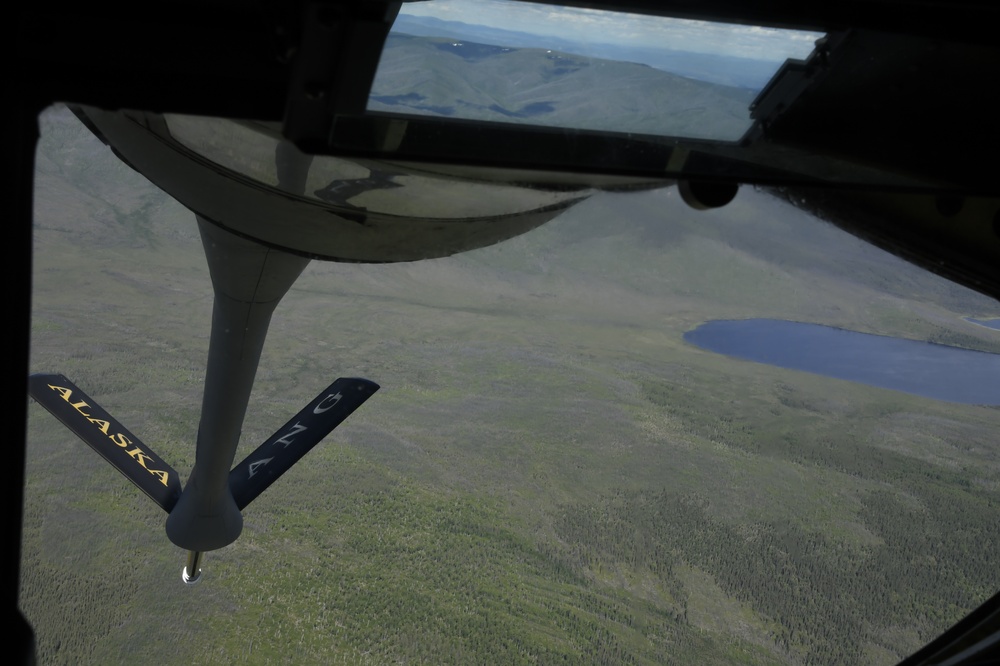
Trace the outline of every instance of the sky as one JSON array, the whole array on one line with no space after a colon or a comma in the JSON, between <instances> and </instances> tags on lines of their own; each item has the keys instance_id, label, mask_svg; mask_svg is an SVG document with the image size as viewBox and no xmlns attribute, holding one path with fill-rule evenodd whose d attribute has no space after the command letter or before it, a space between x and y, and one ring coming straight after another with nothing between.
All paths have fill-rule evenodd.
<instances>
[{"instance_id":1,"label":"sky","mask_svg":"<svg viewBox=\"0 0 1000 666\"><path fill-rule=\"evenodd\" d=\"M572 40L629 45L637 47L661 47L699 53L710 53L756 59L782 61L788 58L804 58L811 52L814 42L822 33L808 32L619 13L587 9L501 0L434 0L430 2L404 3L401 14L431 17Z\"/></svg>"}]
</instances>

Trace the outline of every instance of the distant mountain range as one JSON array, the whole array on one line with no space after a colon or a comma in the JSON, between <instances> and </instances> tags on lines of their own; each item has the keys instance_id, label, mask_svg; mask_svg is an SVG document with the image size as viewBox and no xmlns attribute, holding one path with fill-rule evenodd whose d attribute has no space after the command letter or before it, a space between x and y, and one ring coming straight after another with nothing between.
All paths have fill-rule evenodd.
<instances>
[{"instance_id":1,"label":"distant mountain range","mask_svg":"<svg viewBox=\"0 0 1000 666\"><path fill-rule=\"evenodd\" d=\"M432 37L392 33L387 41L370 97L369 110L596 130L737 141L750 126L748 107L756 93L752 90L683 76L639 63L580 55L555 48L497 46L488 34L476 41L454 37Z\"/></svg>"},{"instance_id":2,"label":"distant mountain range","mask_svg":"<svg viewBox=\"0 0 1000 666\"><path fill-rule=\"evenodd\" d=\"M587 57L627 62L639 62L661 70L702 81L758 91L763 88L779 66L779 62L678 50L667 48L655 48L616 44L576 41L556 37L544 38L527 33L435 18L400 15L394 25L394 31L416 36L437 37L459 40L470 40L488 44L520 48L545 48Z\"/></svg>"}]
</instances>

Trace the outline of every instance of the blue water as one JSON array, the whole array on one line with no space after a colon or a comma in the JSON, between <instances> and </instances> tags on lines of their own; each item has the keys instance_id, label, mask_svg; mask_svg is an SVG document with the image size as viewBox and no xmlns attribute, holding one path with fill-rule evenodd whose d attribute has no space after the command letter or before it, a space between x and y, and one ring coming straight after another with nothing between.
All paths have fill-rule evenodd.
<instances>
[{"instance_id":1,"label":"blue water","mask_svg":"<svg viewBox=\"0 0 1000 666\"><path fill-rule=\"evenodd\" d=\"M964 319L967 321L996 330L1000 330L1000 318L986 319L982 320L969 317Z\"/></svg>"},{"instance_id":2,"label":"blue water","mask_svg":"<svg viewBox=\"0 0 1000 666\"><path fill-rule=\"evenodd\" d=\"M1000 355L917 341L868 334L825 326L780 320L753 319L749 320L719 320L706 323L683 335L686 341L704 349L748 360L901 391L946 401L973 404L1000 405Z\"/></svg>"}]
</instances>

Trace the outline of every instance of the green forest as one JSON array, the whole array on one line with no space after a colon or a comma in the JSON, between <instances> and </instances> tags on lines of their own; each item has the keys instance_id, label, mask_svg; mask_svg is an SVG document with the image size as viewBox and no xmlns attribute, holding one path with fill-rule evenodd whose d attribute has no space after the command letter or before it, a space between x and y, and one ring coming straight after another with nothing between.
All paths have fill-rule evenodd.
<instances>
[{"instance_id":1,"label":"green forest","mask_svg":"<svg viewBox=\"0 0 1000 666\"><path fill-rule=\"evenodd\" d=\"M1000 589L1000 407L949 403L712 354L683 342L683 334L708 320L769 316L1000 353L1000 333L962 319L1000 317L997 302L936 278L750 187L721 211L691 211L672 189L598 194L533 232L495 246L445 259L393 265L312 264L275 312L236 459L241 459L338 376L366 376L383 388L244 512L244 532L236 544L205 554L203 581L188 588L179 579L185 553L167 541L162 511L36 404L30 407L20 606L36 630L39 663L592 664L893 664L917 649ZM213 293L193 216L120 162L63 108L45 113L37 162L31 372L63 372L186 477L193 466Z\"/></svg>"}]
</instances>

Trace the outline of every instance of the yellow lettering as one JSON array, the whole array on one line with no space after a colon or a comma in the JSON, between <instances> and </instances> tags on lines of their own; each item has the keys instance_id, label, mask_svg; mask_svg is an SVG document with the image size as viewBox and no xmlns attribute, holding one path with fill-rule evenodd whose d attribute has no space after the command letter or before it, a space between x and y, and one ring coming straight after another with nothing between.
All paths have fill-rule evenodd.
<instances>
[{"instance_id":1,"label":"yellow lettering","mask_svg":"<svg viewBox=\"0 0 1000 666\"><path fill-rule=\"evenodd\" d=\"M129 438L124 435L120 433L117 433L108 437L112 442L119 446L124 448L132 444L132 442Z\"/></svg>"},{"instance_id":2,"label":"yellow lettering","mask_svg":"<svg viewBox=\"0 0 1000 666\"><path fill-rule=\"evenodd\" d=\"M66 401L82 415L87 418L91 416L82 410L83 407L89 407L89 404L84 401L73 403L69 402L72 395L72 390L67 388L50 385L48 387L58 392L62 398Z\"/></svg>"},{"instance_id":3,"label":"yellow lettering","mask_svg":"<svg viewBox=\"0 0 1000 666\"><path fill-rule=\"evenodd\" d=\"M168 486L169 473L164 471L156 470L147 470L152 474L158 477L160 481L164 486Z\"/></svg>"},{"instance_id":4,"label":"yellow lettering","mask_svg":"<svg viewBox=\"0 0 1000 666\"><path fill-rule=\"evenodd\" d=\"M126 454L132 457L143 467L147 469L146 461L151 460L147 454L137 447L130 451L126 451Z\"/></svg>"},{"instance_id":5,"label":"yellow lettering","mask_svg":"<svg viewBox=\"0 0 1000 666\"><path fill-rule=\"evenodd\" d=\"M88 420L98 426L102 433L107 435L110 426L109 422L101 419L89 418Z\"/></svg>"},{"instance_id":6,"label":"yellow lettering","mask_svg":"<svg viewBox=\"0 0 1000 666\"><path fill-rule=\"evenodd\" d=\"M73 393L72 389L52 385L48 385L50 389L55 391L68 403L92 423L116 445L125 449L134 443L122 433L109 434L111 424L109 421L92 417L82 409L91 406L83 400L75 403L70 401ZM136 460L141 466L155 476L165 486L169 486L169 473L164 471L149 469L146 464L154 460L146 453L137 447L124 453ZM296 430L289 434L295 434L300 430Z\"/></svg>"},{"instance_id":7,"label":"yellow lettering","mask_svg":"<svg viewBox=\"0 0 1000 666\"><path fill-rule=\"evenodd\" d=\"M90 415L83 411L82 407L90 407L85 401L81 401L77 403L70 403L72 407L74 407L80 414L89 419Z\"/></svg>"},{"instance_id":8,"label":"yellow lettering","mask_svg":"<svg viewBox=\"0 0 1000 666\"><path fill-rule=\"evenodd\" d=\"M57 391L63 399L69 402L69 399L72 394L72 390L62 387L52 385L48 385L50 389Z\"/></svg>"}]
</instances>

